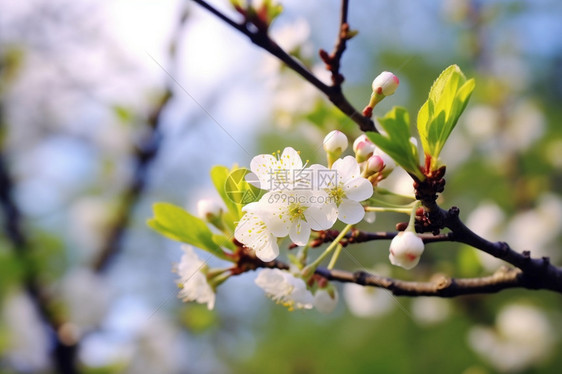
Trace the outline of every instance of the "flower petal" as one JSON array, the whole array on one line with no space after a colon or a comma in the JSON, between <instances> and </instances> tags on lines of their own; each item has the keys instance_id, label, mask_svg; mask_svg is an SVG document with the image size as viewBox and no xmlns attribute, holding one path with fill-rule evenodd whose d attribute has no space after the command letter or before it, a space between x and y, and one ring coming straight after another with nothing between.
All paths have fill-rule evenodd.
<instances>
[{"instance_id":1,"label":"flower petal","mask_svg":"<svg viewBox=\"0 0 562 374\"><path fill-rule=\"evenodd\" d=\"M343 222L347 224L355 224L361 221L365 215L365 211L362 205L358 202L348 199L344 199L338 208L338 219Z\"/></svg>"},{"instance_id":2,"label":"flower petal","mask_svg":"<svg viewBox=\"0 0 562 374\"><path fill-rule=\"evenodd\" d=\"M303 168L303 164L299 154L296 150L291 147L286 147L280 157L280 161L282 169L290 170L297 169L299 170Z\"/></svg>"},{"instance_id":3,"label":"flower petal","mask_svg":"<svg viewBox=\"0 0 562 374\"><path fill-rule=\"evenodd\" d=\"M342 159L336 160L332 166L332 170L333 169L337 170L338 176L342 180L338 180L338 183L345 183L350 180L361 176L360 167L356 160L353 156L347 156Z\"/></svg>"},{"instance_id":4,"label":"flower petal","mask_svg":"<svg viewBox=\"0 0 562 374\"><path fill-rule=\"evenodd\" d=\"M291 240L296 244L301 246L306 245L310 237L310 233L311 231L309 223L303 220L299 220L291 225L289 235Z\"/></svg>"},{"instance_id":5,"label":"flower petal","mask_svg":"<svg viewBox=\"0 0 562 374\"><path fill-rule=\"evenodd\" d=\"M373 187L371 183L366 178L359 177L348 181L344 184L343 188L346 198L356 201L362 201L367 199L371 197L373 193Z\"/></svg>"},{"instance_id":6,"label":"flower petal","mask_svg":"<svg viewBox=\"0 0 562 374\"><path fill-rule=\"evenodd\" d=\"M274 171L278 169L277 160L273 155L267 154L256 155L251 161L250 166L251 171L256 175L259 180L260 185L256 187L267 190L271 189L271 186L273 183L272 179ZM255 177L250 180L254 181Z\"/></svg>"},{"instance_id":7,"label":"flower petal","mask_svg":"<svg viewBox=\"0 0 562 374\"><path fill-rule=\"evenodd\" d=\"M309 207L304 213L306 219L310 226L314 230L323 230L330 229L333 225L337 219L338 213L337 207L334 202L329 202L328 197L326 197L325 203L321 204L317 204Z\"/></svg>"}]
</instances>

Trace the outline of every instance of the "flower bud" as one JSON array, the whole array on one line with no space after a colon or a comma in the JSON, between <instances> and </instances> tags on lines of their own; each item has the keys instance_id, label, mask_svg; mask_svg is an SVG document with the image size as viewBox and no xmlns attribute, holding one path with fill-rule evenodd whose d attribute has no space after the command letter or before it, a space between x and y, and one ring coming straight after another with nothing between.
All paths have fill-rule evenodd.
<instances>
[{"instance_id":1,"label":"flower bud","mask_svg":"<svg viewBox=\"0 0 562 374\"><path fill-rule=\"evenodd\" d=\"M372 115L374 107L387 96L394 94L399 84L399 80L393 73L384 71L380 74L373 80L372 87L372 92L369 103L363 110L363 115L370 118Z\"/></svg>"},{"instance_id":2,"label":"flower bud","mask_svg":"<svg viewBox=\"0 0 562 374\"><path fill-rule=\"evenodd\" d=\"M197 202L197 208L198 216L202 219L207 220L205 221L210 221L216 218L216 217L220 217L223 211L223 207L214 199L202 199Z\"/></svg>"},{"instance_id":3,"label":"flower bud","mask_svg":"<svg viewBox=\"0 0 562 374\"><path fill-rule=\"evenodd\" d=\"M373 153L375 149L375 145L368 139L366 135L362 135L355 140L353 145L353 149L356 155L357 162L363 162L367 160Z\"/></svg>"},{"instance_id":4,"label":"flower bud","mask_svg":"<svg viewBox=\"0 0 562 374\"><path fill-rule=\"evenodd\" d=\"M373 92L380 95L381 94L385 96L389 96L393 94L396 90L399 84L399 80L394 74L390 72L385 71L380 74L373 80L372 87Z\"/></svg>"},{"instance_id":5,"label":"flower bud","mask_svg":"<svg viewBox=\"0 0 562 374\"><path fill-rule=\"evenodd\" d=\"M336 153L340 155L347 149L348 145L348 140L345 134L338 130L334 130L329 133L324 139L323 144L324 150L329 153Z\"/></svg>"},{"instance_id":6,"label":"flower bud","mask_svg":"<svg viewBox=\"0 0 562 374\"><path fill-rule=\"evenodd\" d=\"M378 155L372 155L367 161L365 168L365 174L368 176L380 172L385 166L384 160Z\"/></svg>"},{"instance_id":7,"label":"flower bud","mask_svg":"<svg viewBox=\"0 0 562 374\"><path fill-rule=\"evenodd\" d=\"M372 143L368 137L364 134L362 134L354 140L353 147L353 151L356 152L357 152L357 148L360 142L370 142L372 145Z\"/></svg>"},{"instance_id":8,"label":"flower bud","mask_svg":"<svg viewBox=\"0 0 562 374\"><path fill-rule=\"evenodd\" d=\"M373 151L373 156L379 156L383 161L385 166L383 171L382 173L385 179L392 171L393 171L396 166L396 164L393 159L379 148L376 148L374 152Z\"/></svg>"},{"instance_id":9,"label":"flower bud","mask_svg":"<svg viewBox=\"0 0 562 374\"><path fill-rule=\"evenodd\" d=\"M223 232L228 231L222 219L224 209L222 205L217 201L213 199L200 199L197 204L197 212L199 217L205 221L210 223Z\"/></svg>"},{"instance_id":10,"label":"flower bud","mask_svg":"<svg viewBox=\"0 0 562 374\"><path fill-rule=\"evenodd\" d=\"M390 262L394 265L402 267L406 269L410 269L414 267L419 263L420 257L424 250L424 244L421 238L417 236L414 232L409 231L405 231L397 234L390 244L389 255Z\"/></svg>"},{"instance_id":11,"label":"flower bud","mask_svg":"<svg viewBox=\"0 0 562 374\"><path fill-rule=\"evenodd\" d=\"M324 139L323 144L324 150L326 151L328 160L329 168L335 162L348 147L348 140L345 134L338 130L334 130L329 133Z\"/></svg>"}]
</instances>

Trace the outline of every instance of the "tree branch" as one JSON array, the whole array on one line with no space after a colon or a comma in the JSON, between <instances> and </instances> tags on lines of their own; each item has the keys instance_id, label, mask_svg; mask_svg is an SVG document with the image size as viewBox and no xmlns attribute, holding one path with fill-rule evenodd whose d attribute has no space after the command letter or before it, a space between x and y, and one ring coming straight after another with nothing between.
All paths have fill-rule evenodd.
<instances>
[{"instance_id":1,"label":"tree branch","mask_svg":"<svg viewBox=\"0 0 562 374\"><path fill-rule=\"evenodd\" d=\"M336 269L330 270L319 266L314 273L330 280L345 283L352 283L386 289L396 296L421 296L452 297L465 295L495 293L507 289L515 288L538 289L547 289L562 292L562 290L556 290L517 269L502 267L492 275L478 278L454 278L444 277L428 282L418 282L398 280L393 278L380 276L363 271L352 272ZM279 260L264 263L249 252L242 252L233 274L236 275L261 268L277 268L283 270L289 270L289 265Z\"/></svg>"},{"instance_id":2,"label":"tree branch","mask_svg":"<svg viewBox=\"0 0 562 374\"><path fill-rule=\"evenodd\" d=\"M260 47L276 57L301 76L319 90L326 95L331 102L359 126L362 131L369 131L378 132L373 121L369 118L364 116L353 107L342 93L340 86L328 86L321 81L313 74L299 61L286 52L261 29L251 30L246 23L240 24L231 19L214 7L203 0L191 0L202 7L224 22L249 38L252 43Z\"/></svg>"},{"instance_id":3,"label":"tree branch","mask_svg":"<svg viewBox=\"0 0 562 374\"><path fill-rule=\"evenodd\" d=\"M51 301L44 289L42 288L36 271L25 265L29 258L30 243L24 228L22 215L13 198L14 184L7 167L6 158L3 151L4 146L0 143L0 208L4 216L3 228L16 256L23 264L23 281L25 289L42 319L49 328L47 331L53 340L53 363L57 371L62 374L77 374L76 356L78 349L78 342L71 339L65 340L59 333L66 322L50 310ZM4 132L3 106L0 102L0 133Z\"/></svg>"},{"instance_id":4,"label":"tree branch","mask_svg":"<svg viewBox=\"0 0 562 374\"><path fill-rule=\"evenodd\" d=\"M344 238L340 243L344 246L355 243L361 243L379 240L392 240L397 234L397 232L367 232L355 229L353 229L346 234ZM329 243L336 239L340 232L337 230L326 230L318 232L318 237L311 242L310 247L317 247L325 243ZM452 241L451 233L437 235L429 234L420 234L418 235L426 244L434 242Z\"/></svg>"},{"instance_id":5,"label":"tree branch","mask_svg":"<svg viewBox=\"0 0 562 374\"><path fill-rule=\"evenodd\" d=\"M333 50L331 54L329 54L324 50L320 48L319 54L322 60L325 62L327 70L331 72L332 76L332 87L339 88L341 91L341 85L344 80L344 76L340 73L341 59L346 48L346 43L353 35L350 31L347 20L349 0L342 0L340 14L340 24L338 37Z\"/></svg>"}]
</instances>

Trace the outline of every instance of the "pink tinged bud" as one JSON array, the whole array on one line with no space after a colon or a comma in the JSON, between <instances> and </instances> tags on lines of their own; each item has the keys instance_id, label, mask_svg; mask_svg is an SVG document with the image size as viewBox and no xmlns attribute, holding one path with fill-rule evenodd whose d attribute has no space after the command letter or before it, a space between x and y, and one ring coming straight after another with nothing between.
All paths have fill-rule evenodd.
<instances>
[{"instance_id":1,"label":"pink tinged bud","mask_svg":"<svg viewBox=\"0 0 562 374\"><path fill-rule=\"evenodd\" d=\"M356 152L357 152L357 148L359 144L359 143L367 141L372 143L369 139L365 134L362 134L354 140L353 147L353 151Z\"/></svg>"},{"instance_id":2,"label":"pink tinged bud","mask_svg":"<svg viewBox=\"0 0 562 374\"><path fill-rule=\"evenodd\" d=\"M380 95L389 96L393 94L396 90L399 84L399 79L394 74L390 72L384 71L376 77L373 81L372 86L373 92Z\"/></svg>"},{"instance_id":3,"label":"pink tinged bud","mask_svg":"<svg viewBox=\"0 0 562 374\"><path fill-rule=\"evenodd\" d=\"M361 142L357 145L355 153L356 153L356 158L358 162L362 162L367 160L373 153L375 151L375 147L374 144L369 141L363 141L365 142Z\"/></svg>"},{"instance_id":4,"label":"pink tinged bud","mask_svg":"<svg viewBox=\"0 0 562 374\"><path fill-rule=\"evenodd\" d=\"M370 175L380 172L385 166L384 160L379 156L377 155L373 155L367 160L366 169L367 174Z\"/></svg>"},{"instance_id":5,"label":"pink tinged bud","mask_svg":"<svg viewBox=\"0 0 562 374\"><path fill-rule=\"evenodd\" d=\"M375 155L381 157L385 165L384 171L383 173L385 177L389 175L394 169L396 166L396 164L392 158L385 153L379 148L376 148L372 155Z\"/></svg>"},{"instance_id":6,"label":"pink tinged bud","mask_svg":"<svg viewBox=\"0 0 562 374\"><path fill-rule=\"evenodd\" d=\"M402 267L406 269L411 269L417 265L424 250L424 244L421 238L419 238L414 232L408 231L400 232L392 241L390 245L389 256L390 262L394 265Z\"/></svg>"},{"instance_id":7,"label":"pink tinged bud","mask_svg":"<svg viewBox=\"0 0 562 374\"><path fill-rule=\"evenodd\" d=\"M338 130L334 130L329 133L324 139L323 144L324 150L328 153L334 153L338 154L338 156L346 150L348 146L348 140L345 134Z\"/></svg>"}]
</instances>

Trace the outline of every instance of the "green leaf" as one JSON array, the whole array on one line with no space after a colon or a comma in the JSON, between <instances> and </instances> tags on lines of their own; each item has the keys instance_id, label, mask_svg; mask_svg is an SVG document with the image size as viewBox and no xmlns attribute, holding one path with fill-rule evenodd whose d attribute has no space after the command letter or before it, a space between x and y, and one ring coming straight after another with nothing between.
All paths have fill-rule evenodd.
<instances>
[{"instance_id":1,"label":"green leaf","mask_svg":"<svg viewBox=\"0 0 562 374\"><path fill-rule=\"evenodd\" d=\"M224 223L233 231L237 223L244 213L241 210L243 206L251 202L258 201L263 191L245 181L245 177L250 172L249 169L234 167L231 170L224 166L214 166L211 170L211 178L216 189L227 207L227 211L223 217Z\"/></svg>"},{"instance_id":2,"label":"green leaf","mask_svg":"<svg viewBox=\"0 0 562 374\"><path fill-rule=\"evenodd\" d=\"M236 250L236 248L233 242L232 243L232 238L228 238L227 236L220 234L213 234L212 238L213 242L214 242L221 247L224 247L229 249L232 251Z\"/></svg>"},{"instance_id":3,"label":"green leaf","mask_svg":"<svg viewBox=\"0 0 562 374\"><path fill-rule=\"evenodd\" d=\"M241 206L234 201L227 195L225 186L228 178L232 171L224 166L215 166L210 170L210 175L215 188L223 201L227 209L223 216L223 221L232 232L235 229L236 223L242 217Z\"/></svg>"},{"instance_id":4,"label":"green leaf","mask_svg":"<svg viewBox=\"0 0 562 374\"><path fill-rule=\"evenodd\" d=\"M395 107L382 118L377 118L387 135L371 132L365 133L373 143L383 151L389 155L392 159L409 173L421 180L426 179L419 168L419 158L417 149L410 141L411 136L409 116L406 110L401 107Z\"/></svg>"},{"instance_id":5,"label":"green leaf","mask_svg":"<svg viewBox=\"0 0 562 374\"><path fill-rule=\"evenodd\" d=\"M154 217L147 221L148 226L152 228L161 234L171 239L186 243L210 252L220 258L226 259L225 253L217 243L213 239L213 234L204 221L190 214L180 207L167 203L156 203L153 205Z\"/></svg>"},{"instance_id":6,"label":"green leaf","mask_svg":"<svg viewBox=\"0 0 562 374\"><path fill-rule=\"evenodd\" d=\"M458 119L464 110L472 93L475 84L474 79L467 80L460 68L456 65L452 65L443 71L433 84L430 90L427 101L423 104L418 113L417 122L418 130L424 153L432 158L432 169L436 168L440 152L457 123Z\"/></svg>"}]
</instances>

